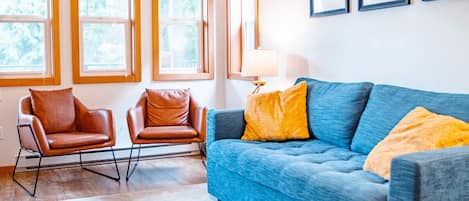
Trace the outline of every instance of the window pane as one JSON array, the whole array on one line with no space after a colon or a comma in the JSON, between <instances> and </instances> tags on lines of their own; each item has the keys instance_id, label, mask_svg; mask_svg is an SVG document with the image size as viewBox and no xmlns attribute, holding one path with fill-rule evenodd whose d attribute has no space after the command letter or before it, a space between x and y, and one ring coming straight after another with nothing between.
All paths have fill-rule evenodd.
<instances>
[{"instance_id":1,"label":"window pane","mask_svg":"<svg viewBox=\"0 0 469 201\"><path fill-rule=\"evenodd\" d=\"M0 23L0 73L23 72L44 72L46 68L45 55L45 41L44 24L40 23Z\"/></svg>"},{"instance_id":2,"label":"window pane","mask_svg":"<svg viewBox=\"0 0 469 201\"><path fill-rule=\"evenodd\" d=\"M83 24L83 46L84 58L83 71L109 70L125 70L127 66L126 61L126 39L125 24Z\"/></svg>"},{"instance_id":3,"label":"window pane","mask_svg":"<svg viewBox=\"0 0 469 201\"><path fill-rule=\"evenodd\" d=\"M256 0L242 0L242 15L243 21L255 21L256 15Z\"/></svg>"},{"instance_id":4,"label":"window pane","mask_svg":"<svg viewBox=\"0 0 469 201\"><path fill-rule=\"evenodd\" d=\"M101 17L112 17L129 18L129 0L80 0L79 2L80 16Z\"/></svg>"},{"instance_id":5,"label":"window pane","mask_svg":"<svg viewBox=\"0 0 469 201\"><path fill-rule=\"evenodd\" d=\"M0 15L17 15L38 16L47 17L47 0L2 0L0 4Z\"/></svg>"},{"instance_id":6,"label":"window pane","mask_svg":"<svg viewBox=\"0 0 469 201\"><path fill-rule=\"evenodd\" d=\"M247 50L256 48L255 40L256 36L255 31L255 23L251 22L245 22L243 26L243 36L244 34L243 40L243 47Z\"/></svg>"},{"instance_id":7,"label":"window pane","mask_svg":"<svg viewBox=\"0 0 469 201\"><path fill-rule=\"evenodd\" d=\"M257 13L256 8L256 0L242 0L242 7L243 39L243 48L246 50L251 49L255 49L255 42L256 34L255 30L256 22L256 17Z\"/></svg>"},{"instance_id":8,"label":"window pane","mask_svg":"<svg viewBox=\"0 0 469 201\"><path fill-rule=\"evenodd\" d=\"M161 19L174 18L182 18L197 19L201 19L201 0L160 0L159 3L159 16Z\"/></svg>"},{"instance_id":9,"label":"window pane","mask_svg":"<svg viewBox=\"0 0 469 201\"><path fill-rule=\"evenodd\" d=\"M162 72L167 71L197 71L200 65L199 34L199 28L197 25L183 24L171 24L169 25L164 25L161 27L160 42L160 68Z\"/></svg>"}]
</instances>

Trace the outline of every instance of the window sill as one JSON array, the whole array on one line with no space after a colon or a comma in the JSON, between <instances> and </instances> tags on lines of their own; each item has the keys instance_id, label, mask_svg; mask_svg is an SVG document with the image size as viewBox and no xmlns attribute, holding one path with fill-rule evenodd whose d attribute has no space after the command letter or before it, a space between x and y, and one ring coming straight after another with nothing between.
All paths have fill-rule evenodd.
<instances>
[{"instance_id":1,"label":"window sill","mask_svg":"<svg viewBox=\"0 0 469 201\"><path fill-rule=\"evenodd\" d=\"M16 78L12 78L10 79L0 79L0 86L3 87L25 86L36 86L55 85L60 85L61 83L60 78L22 78L14 79Z\"/></svg>"},{"instance_id":2,"label":"window sill","mask_svg":"<svg viewBox=\"0 0 469 201\"><path fill-rule=\"evenodd\" d=\"M73 82L75 84L85 84L104 83L116 83L135 82L140 82L142 77L134 75L130 75L128 76L86 76L74 77Z\"/></svg>"},{"instance_id":3,"label":"window sill","mask_svg":"<svg viewBox=\"0 0 469 201\"><path fill-rule=\"evenodd\" d=\"M197 73L177 74L173 74L167 73L169 74L164 73L166 74L155 74L153 80L156 81L169 81L188 80L213 80L214 78L213 74L211 73Z\"/></svg>"},{"instance_id":4,"label":"window sill","mask_svg":"<svg viewBox=\"0 0 469 201\"><path fill-rule=\"evenodd\" d=\"M239 73L228 73L227 78L227 79L234 80L241 80L250 81L254 81L260 79L256 76L245 76L241 75L241 73L237 72Z\"/></svg>"}]
</instances>

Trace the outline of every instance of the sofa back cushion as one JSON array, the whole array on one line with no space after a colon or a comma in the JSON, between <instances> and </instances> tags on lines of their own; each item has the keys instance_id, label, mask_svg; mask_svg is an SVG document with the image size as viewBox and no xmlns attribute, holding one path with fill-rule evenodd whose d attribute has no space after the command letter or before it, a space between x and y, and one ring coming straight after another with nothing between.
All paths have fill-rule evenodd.
<instances>
[{"instance_id":1,"label":"sofa back cushion","mask_svg":"<svg viewBox=\"0 0 469 201\"><path fill-rule=\"evenodd\" d=\"M368 82L360 83L349 83L327 82L317 80L309 78L300 78L295 82L307 81L308 87L307 103L308 121L310 134L319 139L344 148L350 148L350 144L359 121L360 117L367 102L369 94L374 84Z\"/></svg>"},{"instance_id":2,"label":"sofa back cushion","mask_svg":"<svg viewBox=\"0 0 469 201\"><path fill-rule=\"evenodd\" d=\"M469 94L458 94L440 93L425 91L411 89L387 85L376 85L372 90L366 107L360 120L359 125L353 139L351 147L353 151L359 152L367 155L379 142L383 140L404 116L416 107L421 106L426 108L431 111L439 114L452 116L467 122L469 122Z\"/></svg>"},{"instance_id":3,"label":"sofa back cushion","mask_svg":"<svg viewBox=\"0 0 469 201\"><path fill-rule=\"evenodd\" d=\"M70 132L76 130L75 121L75 110L74 97L72 91L72 87L67 89L57 90L45 90L43 91L30 89L31 97L31 102L34 115L38 117L41 122L44 129L47 134L65 132Z\"/></svg>"},{"instance_id":4,"label":"sofa back cushion","mask_svg":"<svg viewBox=\"0 0 469 201\"><path fill-rule=\"evenodd\" d=\"M147 95L147 116L146 125L147 127L164 126L182 126L189 125L189 111L190 91L187 89L146 89Z\"/></svg>"}]
</instances>

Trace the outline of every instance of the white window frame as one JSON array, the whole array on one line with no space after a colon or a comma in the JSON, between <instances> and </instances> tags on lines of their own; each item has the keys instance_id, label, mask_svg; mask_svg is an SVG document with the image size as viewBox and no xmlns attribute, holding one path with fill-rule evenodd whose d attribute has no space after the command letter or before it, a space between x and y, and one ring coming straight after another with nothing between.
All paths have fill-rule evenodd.
<instances>
[{"instance_id":1,"label":"white window frame","mask_svg":"<svg viewBox=\"0 0 469 201\"><path fill-rule=\"evenodd\" d=\"M133 14L133 0L127 0L128 4L128 13L127 18L115 17L105 17L83 16L79 15L79 25L80 61L80 76L118 76L122 75L126 76L134 73L134 61L133 40L134 42L133 33L134 21L132 16ZM83 27L86 24L115 24L124 25L125 29L126 59L126 65L125 69L121 70L85 70L84 65L84 52ZM80 13L80 10L77 12Z\"/></svg>"},{"instance_id":2,"label":"white window frame","mask_svg":"<svg viewBox=\"0 0 469 201\"><path fill-rule=\"evenodd\" d=\"M21 78L38 78L51 77L53 74L53 68L52 57L53 53L52 42L52 9L51 0L46 0L46 18L38 16L16 15L0 15L0 23L34 23L43 24L44 29L44 33L45 63L45 71L32 71L10 72L0 72L0 79ZM12 67L22 67L18 65Z\"/></svg>"},{"instance_id":3,"label":"white window frame","mask_svg":"<svg viewBox=\"0 0 469 201\"><path fill-rule=\"evenodd\" d=\"M160 73L163 74L186 73L204 73L205 58L204 43L205 45L204 23L206 23L204 20L204 13L205 7L204 0L198 0L200 5L200 19L176 18L172 18L164 19L161 17L159 17L159 24L158 22L159 30L159 34L158 32L160 44L159 51L160 52L159 57L159 65ZM184 67L179 67L163 68L162 65L161 51L162 37L162 27L168 25L197 25L199 32L199 64L197 68L198 69L190 70ZM169 1L170 4L173 1Z\"/></svg>"}]
</instances>

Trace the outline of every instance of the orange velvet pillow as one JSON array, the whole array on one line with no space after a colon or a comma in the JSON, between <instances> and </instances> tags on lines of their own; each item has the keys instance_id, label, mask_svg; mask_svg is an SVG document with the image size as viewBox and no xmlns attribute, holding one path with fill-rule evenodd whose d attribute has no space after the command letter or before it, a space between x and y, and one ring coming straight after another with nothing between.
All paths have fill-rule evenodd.
<instances>
[{"instance_id":1,"label":"orange velvet pillow","mask_svg":"<svg viewBox=\"0 0 469 201\"><path fill-rule=\"evenodd\" d=\"M307 83L304 81L284 91L274 91L274 92L251 95L248 98L247 105L245 111L245 119L247 124L242 139L252 141L278 141L293 140L308 139L309 137L307 118L306 102L307 90Z\"/></svg>"},{"instance_id":2,"label":"orange velvet pillow","mask_svg":"<svg viewBox=\"0 0 469 201\"><path fill-rule=\"evenodd\" d=\"M66 89L58 90L47 90L43 91L30 89L32 107L34 115L38 117L41 122L44 129L46 133L51 133L70 132L75 130L75 109L74 98L71 87Z\"/></svg>"},{"instance_id":3,"label":"orange velvet pillow","mask_svg":"<svg viewBox=\"0 0 469 201\"><path fill-rule=\"evenodd\" d=\"M190 93L189 89L146 89L147 95L147 118L146 125L147 127L162 126L176 126L189 125L189 113Z\"/></svg>"},{"instance_id":4,"label":"orange velvet pillow","mask_svg":"<svg viewBox=\"0 0 469 201\"><path fill-rule=\"evenodd\" d=\"M362 169L376 173L386 179L390 179L391 169L391 163L392 159L400 155L431 150L460 146L465 146L469 145L469 124L463 121L453 117L434 113L422 107L417 107L406 115L392 130L389 135L382 140L369 154Z\"/></svg>"}]
</instances>

